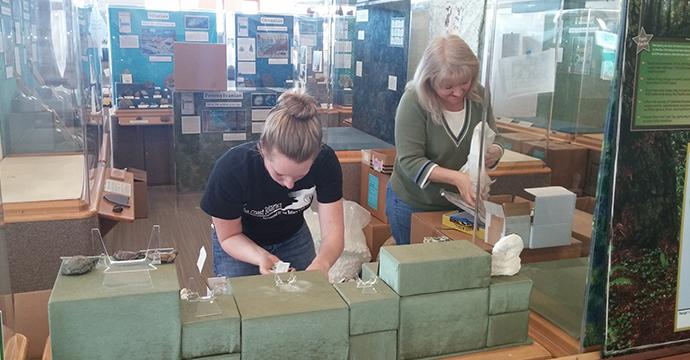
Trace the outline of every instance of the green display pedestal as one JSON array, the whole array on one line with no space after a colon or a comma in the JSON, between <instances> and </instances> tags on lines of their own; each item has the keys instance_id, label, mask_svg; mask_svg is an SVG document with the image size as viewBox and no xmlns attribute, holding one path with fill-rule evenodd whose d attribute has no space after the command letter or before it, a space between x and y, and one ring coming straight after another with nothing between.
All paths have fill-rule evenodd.
<instances>
[{"instance_id":1,"label":"green display pedestal","mask_svg":"<svg viewBox=\"0 0 690 360\"><path fill-rule=\"evenodd\" d=\"M385 331L352 336L350 338L349 360L395 360L397 357L397 331L393 330L389 331Z\"/></svg>"},{"instance_id":2,"label":"green display pedestal","mask_svg":"<svg viewBox=\"0 0 690 360\"><path fill-rule=\"evenodd\" d=\"M488 288L475 289L401 297L399 306L401 311L398 341L398 355L400 359L412 359L456 353L485 347L488 321Z\"/></svg>"},{"instance_id":3,"label":"green display pedestal","mask_svg":"<svg viewBox=\"0 0 690 360\"><path fill-rule=\"evenodd\" d=\"M450 241L448 242L394 246L386 246L381 249L379 271L381 278L397 292L400 296L404 296L485 287L489 286L490 276L491 257L489 254L468 241Z\"/></svg>"},{"instance_id":4,"label":"green display pedestal","mask_svg":"<svg viewBox=\"0 0 690 360\"><path fill-rule=\"evenodd\" d=\"M487 336L487 346L491 347L500 345L524 343L528 337L528 311L521 311L488 316L489 320Z\"/></svg>"},{"instance_id":5,"label":"green display pedestal","mask_svg":"<svg viewBox=\"0 0 690 360\"><path fill-rule=\"evenodd\" d=\"M502 276L492 277L489 289L489 314L492 315L510 312L515 312L528 310L529 306L530 295L532 287L532 280L521 274L517 274L513 276Z\"/></svg>"},{"instance_id":6,"label":"green display pedestal","mask_svg":"<svg viewBox=\"0 0 690 360\"><path fill-rule=\"evenodd\" d=\"M241 330L242 334L241 346L243 360L263 359L346 359L349 345L349 313L347 305L334 288L320 272L316 271L296 272L297 280L291 285L280 287L276 286L273 275L239 277L229 279L242 320Z\"/></svg>"},{"instance_id":7,"label":"green display pedestal","mask_svg":"<svg viewBox=\"0 0 690 360\"><path fill-rule=\"evenodd\" d=\"M157 270L138 273L104 274L103 269L98 268L84 275L74 276L58 275L48 305L52 353L53 359L97 359L105 357L115 359L180 359L181 331L179 288L177 274L174 264L159 266Z\"/></svg>"},{"instance_id":8,"label":"green display pedestal","mask_svg":"<svg viewBox=\"0 0 690 360\"><path fill-rule=\"evenodd\" d=\"M223 313L210 316L203 316L203 308L198 307L206 304L198 302L181 301L182 327L182 359L189 359L221 354L231 354L240 352L240 316L233 296L218 296L214 302Z\"/></svg>"},{"instance_id":9,"label":"green display pedestal","mask_svg":"<svg viewBox=\"0 0 690 360\"><path fill-rule=\"evenodd\" d=\"M378 276L378 274L379 262L373 262L369 263L366 263L362 264L362 277L361 275L362 280L367 281L371 280L374 276Z\"/></svg>"},{"instance_id":10,"label":"green display pedestal","mask_svg":"<svg viewBox=\"0 0 690 360\"><path fill-rule=\"evenodd\" d=\"M377 281L372 288L366 289L357 288L356 282L348 282L333 285L348 305L350 309L350 335L356 335L387 330L397 330L399 321L399 296L382 281Z\"/></svg>"}]
</instances>

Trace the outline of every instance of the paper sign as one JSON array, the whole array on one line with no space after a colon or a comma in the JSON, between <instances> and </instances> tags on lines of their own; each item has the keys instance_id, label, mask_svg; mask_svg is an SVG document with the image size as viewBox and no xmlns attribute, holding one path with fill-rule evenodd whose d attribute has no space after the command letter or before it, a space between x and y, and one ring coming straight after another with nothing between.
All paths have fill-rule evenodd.
<instances>
[{"instance_id":1,"label":"paper sign","mask_svg":"<svg viewBox=\"0 0 690 360\"><path fill-rule=\"evenodd\" d=\"M148 12L147 15L148 19L153 20L169 20L169 15L168 13L158 12Z\"/></svg>"},{"instance_id":2,"label":"paper sign","mask_svg":"<svg viewBox=\"0 0 690 360\"><path fill-rule=\"evenodd\" d=\"M223 141L242 141L246 140L246 134L244 133L224 133L223 136Z\"/></svg>"},{"instance_id":3,"label":"paper sign","mask_svg":"<svg viewBox=\"0 0 690 360\"><path fill-rule=\"evenodd\" d=\"M175 22L155 21L142 21L140 26L155 27L172 27L172 28L176 27L176 23Z\"/></svg>"},{"instance_id":4,"label":"paper sign","mask_svg":"<svg viewBox=\"0 0 690 360\"><path fill-rule=\"evenodd\" d=\"M274 59L270 58L272 59L268 59L268 64L271 65L284 65L288 64L288 59Z\"/></svg>"},{"instance_id":5,"label":"paper sign","mask_svg":"<svg viewBox=\"0 0 690 360\"><path fill-rule=\"evenodd\" d=\"M137 35L120 35L119 38L119 45L121 49L130 48L139 48L139 36Z\"/></svg>"},{"instance_id":6,"label":"paper sign","mask_svg":"<svg viewBox=\"0 0 690 360\"><path fill-rule=\"evenodd\" d=\"M357 10L356 13L356 22L368 22L368 10L366 9L362 9L364 10Z\"/></svg>"},{"instance_id":7,"label":"paper sign","mask_svg":"<svg viewBox=\"0 0 690 360\"><path fill-rule=\"evenodd\" d=\"M172 56L149 56L149 62L172 62Z\"/></svg>"},{"instance_id":8,"label":"paper sign","mask_svg":"<svg viewBox=\"0 0 690 360\"><path fill-rule=\"evenodd\" d=\"M181 122L182 134L201 134L201 125L200 116L181 116Z\"/></svg>"},{"instance_id":9,"label":"paper sign","mask_svg":"<svg viewBox=\"0 0 690 360\"><path fill-rule=\"evenodd\" d=\"M262 132L265 125L265 122L252 122L252 133L260 133Z\"/></svg>"},{"instance_id":10,"label":"paper sign","mask_svg":"<svg viewBox=\"0 0 690 360\"><path fill-rule=\"evenodd\" d=\"M205 248L202 246L199 251L199 256L196 263L199 273L203 273L202 272L207 256L207 254Z\"/></svg>"},{"instance_id":11,"label":"paper sign","mask_svg":"<svg viewBox=\"0 0 690 360\"><path fill-rule=\"evenodd\" d=\"M388 89L393 91L397 91L397 78L398 77L389 75L388 78Z\"/></svg>"},{"instance_id":12,"label":"paper sign","mask_svg":"<svg viewBox=\"0 0 690 360\"><path fill-rule=\"evenodd\" d=\"M365 31L363 30L358 30L357 35L357 39L360 40L364 40L365 38Z\"/></svg>"},{"instance_id":13,"label":"paper sign","mask_svg":"<svg viewBox=\"0 0 690 360\"><path fill-rule=\"evenodd\" d=\"M208 32L204 31L185 31L185 41L190 42L208 42L209 40L209 36Z\"/></svg>"},{"instance_id":14,"label":"paper sign","mask_svg":"<svg viewBox=\"0 0 690 360\"><path fill-rule=\"evenodd\" d=\"M355 75L358 77L362 77L362 61L356 61L355 71Z\"/></svg>"},{"instance_id":15,"label":"paper sign","mask_svg":"<svg viewBox=\"0 0 690 360\"><path fill-rule=\"evenodd\" d=\"M132 30L131 25L131 14L128 12L120 12L118 13L119 23L119 32L122 33L131 33Z\"/></svg>"},{"instance_id":16,"label":"paper sign","mask_svg":"<svg viewBox=\"0 0 690 360\"><path fill-rule=\"evenodd\" d=\"M271 109L252 109L251 114L251 120L254 121L265 121Z\"/></svg>"},{"instance_id":17,"label":"paper sign","mask_svg":"<svg viewBox=\"0 0 690 360\"><path fill-rule=\"evenodd\" d=\"M122 77L122 82L125 84L132 84L133 82L133 77L131 73L125 73L121 75Z\"/></svg>"},{"instance_id":18,"label":"paper sign","mask_svg":"<svg viewBox=\"0 0 690 360\"><path fill-rule=\"evenodd\" d=\"M256 72L256 63L254 62L238 62L238 67L237 69L239 74L255 74Z\"/></svg>"},{"instance_id":19,"label":"paper sign","mask_svg":"<svg viewBox=\"0 0 690 360\"><path fill-rule=\"evenodd\" d=\"M288 29L288 27L286 26L257 26L257 31L274 32L286 32Z\"/></svg>"},{"instance_id":20,"label":"paper sign","mask_svg":"<svg viewBox=\"0 0 690 360\"><path fill-rule=\"evenodd\" d=\"M182 115L191 115L195 113L194 96L192 93L182 93L181 96L181 103L182 101L181 111Z\"/></svg>"},{"instance_id":21,"label":"paper sign","mask_svg":"<svg viewBox=\"0 0 690 360\"><path fill-rule=\"evenodd\" d=\"M222 102L218 101L220 102L206 102L206 107L211 108L238 108L242 107L242 103L240 102Z\"/></svg>"},{"instance_id":22,"label":"paper sign","mask_svg":"<svg viewBox=\"0 0 690 360\"><path fill-rule=\"evenodd\" d=\"M374 210L378 210L378 198L379 178L372 174L369 174L368 188L367 205Z\"/></svg>"},{"instance_id":23,"label":"paper sign","mask_svg":"<svg viewBox=\"0 0 690 360\"><path fill-rule=\"evenodd\" d=\"M535 124L533 122L525 121L519 121L518 124L519 126L526 127L531 127Z\"/></svg>"},{"instance_id":24,"label":"paper sign","mask_svg":"<svg viewBox=\"0 0 690 360\"><path fill-rule=\"evenodd\" d=\"M238 20L238 32L237 36L240 37L244 37L248 36L248 18L244 17L239 17Z\"/></svg>"}]
</instances>

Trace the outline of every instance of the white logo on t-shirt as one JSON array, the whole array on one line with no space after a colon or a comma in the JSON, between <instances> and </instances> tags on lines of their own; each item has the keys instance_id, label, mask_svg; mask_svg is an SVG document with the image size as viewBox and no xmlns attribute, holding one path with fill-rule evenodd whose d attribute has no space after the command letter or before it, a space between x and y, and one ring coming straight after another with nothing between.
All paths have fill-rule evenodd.
<instances>
[{"instance_id":1,"label":"white logo on t-shirt","mask_svg":"<svg viewBox=\"0 0 690 360\"><path fill-rule=\"evenodd\" d=\"M274 218L280 215L292 215L304 210L310 206L315 192L315 185L312 188L297 190L287 194L293 199L293 202L287 206L283 207L281 203L274 204L266 206L263 210L250 210L244 209L244 212L252 216L259 217L266 220Z\"/></svg>"}]
</instances>

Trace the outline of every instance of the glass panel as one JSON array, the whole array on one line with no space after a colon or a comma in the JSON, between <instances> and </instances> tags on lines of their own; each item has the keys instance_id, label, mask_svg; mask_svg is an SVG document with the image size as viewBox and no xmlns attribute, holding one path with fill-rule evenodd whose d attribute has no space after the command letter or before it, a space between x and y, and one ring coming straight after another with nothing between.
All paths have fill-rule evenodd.
<instances>
[{"instance_id":1,"label":"glass panel","mask_svg":"<svg viewBox=\"0 0 690 360\"><path fill-rule=\"evenodd\" d=\"M91 28L101 19L86 8L78 10L70 0L52 0L37 2L11 2L11 16L2 16L2 25L4 56L0 58L2 64L0 78L1 93L0 100L0 114L2 154L1 175L6 220L11 221L21 218L21 207L30 202L55 201L69 201L74 212L88 208L90 176L96 166L102 131L99 125L100 100L100 67L99 46Z\"/></svg>"},{"instance_id":2,"label":"glass panel","mask_svg":"<svg viewBox=\"0 0 690 360\"><path fill-rule=\"evenodd\" d=\"M487 212L489 220L489 236L495 233L495 220L504 221L503 227L507 230L509 220L518 222L521 212L517 203L529 203L524 214L530 227L523 237L525 249L521 255L523 264L522 273L534 280L530 309L579 341L584 337L583 316L592 228L592 219L601 152L604 124L611 100L611 88L619 41L621 2L539 1L498 1L488 2L483 57L484 82L491 90L491 102L497 121L498 141L506 151L496 171L504 173L491 186L491 195L509 195L504 199L497 199ZM519 170L523 175L504 176Z\"/></svg>"}]
</instances>

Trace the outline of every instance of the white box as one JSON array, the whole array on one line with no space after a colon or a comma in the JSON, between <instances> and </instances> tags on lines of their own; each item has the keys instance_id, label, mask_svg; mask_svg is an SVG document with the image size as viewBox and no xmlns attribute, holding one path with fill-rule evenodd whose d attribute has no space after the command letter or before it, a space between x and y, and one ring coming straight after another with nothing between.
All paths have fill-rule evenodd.
<instances>
[{"instance_id":1,"label":"white box","mask_svg":"<svg viewBox=\"0 0 690 360\"><path fill-rule=\"evenodd\" d=\"M534 214L528 247L532 249L559 246L565 246L570 244L576 197L574 193L560 186L550 186L552 187L529 188L524 190L528 193L534 196Z\"/></svg>"}]
</instances>

